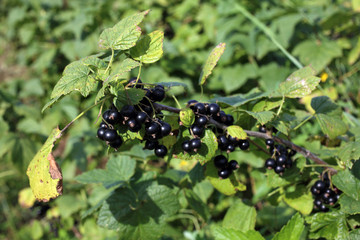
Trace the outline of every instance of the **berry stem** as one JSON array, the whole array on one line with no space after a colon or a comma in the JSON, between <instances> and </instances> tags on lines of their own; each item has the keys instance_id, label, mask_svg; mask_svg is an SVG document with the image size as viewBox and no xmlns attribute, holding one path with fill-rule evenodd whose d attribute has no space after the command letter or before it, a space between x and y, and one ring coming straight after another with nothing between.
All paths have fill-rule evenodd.
<instances>
[{"instance_id":1,"label":"berry stem","mask_svg":"<svg viewBox=\"0 0 360 240\"><path fill-rule=\"evenodd\" d=\"M273 138L274 141L286 146L287 147L294 150L299 153L303 155L305 157L310 159L317 164L321 165L333 174L337 173L337 170L333 168L327 163L321 159L313 153L306 149L295 144L290 141L275 136L271 137L265 133L256 132L254 131L244 130L247 134L248 136L266 139L271 138ZM164 105L158 103L154 103L153 105L155 109L159 110L163 110L171 112L178 113L180 112L180 109ZM216 121L212 118L211 117L207 123L212 124L219 128L223 130L226 130L227 126Z\"/></svg>"}]
</instances>

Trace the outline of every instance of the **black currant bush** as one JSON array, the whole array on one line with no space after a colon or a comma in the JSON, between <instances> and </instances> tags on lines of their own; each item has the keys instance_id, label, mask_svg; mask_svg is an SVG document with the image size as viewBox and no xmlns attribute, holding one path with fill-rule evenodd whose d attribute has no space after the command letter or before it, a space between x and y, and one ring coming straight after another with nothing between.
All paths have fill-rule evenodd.
<instances>
[{"instance_id":1,"label":"black currant bush","mask_svg":"<svg viewBox=\"0 0 360 240\"><path fill-rule=\"evenodd\" d=\"M274 239L312 239L319 238L354 239L358 236L359 216L359 165L358 122L353 112L343 112L341 108L357 108L346 101L337 104L323 94L318 75L319 63L314 60L314 65L304 67L283 48L270 33L269 29L238 4L232 3L235 11L246 16L281 47L284 54L299 68L286 79L280 74L282 81L262 91L249 82L248 86L237 85L237 80L221 86L226 94L216 92L217 85L209 77L225 50L225 43L218 44L210 54L204 65L195 90L202 94L183 96L174 94L180 88L188 89L184 81L163 82L163 78L154 77L146 71L149 65L159 60L163 56L164 33L158 30L147 33L151 28L139 28L148 11L132 14L101 33L99 43L101 53L76 60L67 65L60 79L53 89L50 102L46 104L43 110L65 104L69 110L68 96L78 92L92 104L61 129L55 128L28 166L27 173L33 193L39 201L47 202L58 197L64 189L64 195L55 201L77 211L82 210L82 220L93 216L100 227L116 231L119 239L179 239L178 233L195 234L191 239L262 239L274 236ZM76 201L67 200L67 192L73 188L71 183L63 184L65 177L55 159L53 147L81 117L96 120L96 125L76 142L72 150L74 157L93 143L99 148L88 151L99 151L104 154L97 161L102 169L81 169L75 180L88 186L82 188L83 194L78 200L84 200L86 194L92 194L91 207L85 208L78 207ZM224 72L214 72L213 77L217 79L238 70L225 67L229 63L229 56L225 55ZM240 69L239 79L245 75L251 79L260 77L252 74L245 67ZM220 97L241 87L250 93ZM282 212L280 222L274 220L273 212ZM262 76L271 78L275 68ZM301 52L296 47L293 51L303 59ZM261 58L261 52L256 58L250 57L251 62ZM187 60L203 58L198 55ZM0 94L1 99L6 99L6 94ZM343 41L342 46L352 44ZM12 122L18 122L15 114ZM231 10L224 8L220 12ZM164 69L169 69L165 62Z\"/></svg>"}]
</instances>

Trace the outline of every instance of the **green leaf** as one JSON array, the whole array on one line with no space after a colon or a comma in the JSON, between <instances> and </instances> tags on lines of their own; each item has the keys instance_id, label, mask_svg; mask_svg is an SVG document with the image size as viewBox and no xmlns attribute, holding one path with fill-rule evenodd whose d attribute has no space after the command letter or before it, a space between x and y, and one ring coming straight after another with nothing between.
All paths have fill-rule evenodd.
<instances>
[{"instance_id":1,"label":"green leaf","mask_svg":"<svg viewBox=\"0 0 360 240\"><path fill-rule=\"evenodd\" d=\"M239 126L235 125L231 125L226 128L227 134L240 140L240 139L243 140L247 138L247 135L245 131Z\"/></svg>"},{"instance_id":2,"label":"green leaf","mask_svg":"<svg viewBox=\"0 0 360 240\"><path fill-rule=\"evenodd\" d=\"M254 112L248 111L243 111L247 113L256 119L259 123L263 125L267 123L273 119L275 115L275 113L271 111Z\"/></svg>"},{"instance_id":3,"label":"green leaf","mask_svg":"<svg viewBox=\"0 0 360 240\"><path fill-rule=\"evenodd\" d=\"M237 180L233 173L229 178L225 179L220 179L218 175L218 171L212 162L209 162L206 166L206 171L205 173L206 177L217 190L223 194L228 196L233 195L237 192L240 191L244 191L246 190L246 186Z\"/></svg>"},{"instance_id":4,"label":"green leaf","mask_svg":"<svg viewBox=\"0 0 360 240\"><path fill-rule=\"evenodd\" d=\"M81 60L70 63L69 66L68 64L64 70L62 78L58 81L53 90L51 96L52 99L57 98L63 95L66 95L74 91L79 91L86 98L92 90L96 87L96 82L92 73L91 75L90 67Z\"/></svg>"},{"instance_id":5,"label":"green leaf","mask_svg":"<svg viewBox=\"0 0 360 240\"><path fill-rule=\"evenodd\" d=\"M352 48L348 56L348 64L351 65L352 65L359 59L360 55L360 39L359 37L356 45L354 48Z\"/></svg>"},{"instance_id":6,"label":"green leaf","mask_svg":"<svg viewBox=\"0 0 360 240\"><path fill-rule=\"evenodd\" d=\"M268 111L278 107L281 105L282 100L276 101L271 101L267 99L265 100L260 101L253 106L252 111L255 112L259 112Z\"/></svg>"},{"instance_id":7,"label":"green leaf","mask_svg":"<svg viewBox=\"0 0 360 240\"><path fill-rule=\"evenodd\" d=\"M346 169L347 170L341 171L340 171L335 175L332 178L333 184L345 194L359 202L360 196L360 180L353 175L350 171Z\"/></svg>"},{"instance_id":8,"label":"green leaf","mask_svg":"<svg viewBox=\"0 0 360 240\"><path fill-rule=\"evenodd\" d=\"M45 104L41 111L42 114L47 108L51 108L53 104L55 104L61 97L62 96L58 96L54 98L49 101L49 102Z\"/></svg>"},{"instance_id":9,"label":"green leaf","mask_svg":"<svg viewBox=\"0 0 360 240\"><path fill-rule=\"evenodd\" d=\"M232 96L226 97L218 97L211 99L211 102L217 102L224 103L230 106L234 106L235 107L240 106L254 100L256 100L267 96L267 93L259 92L252 92L254 93L242 94L237 94Z\"/></svg>"},{"instance_id":10,"label":"green leaf","mask_svg":"<svg viewBox=\"0 0 360 240\"><path fill-rule=\"evenodd\" d=\"M229 229L214 225L213 226L211 229L213 234L215 238L215 240L264 240L264 239L259 232L252 230L250 230L246 232L245 233L238 230L233 229Z\"/></svg>"},{"instance_id":11,"label":"green leaf","mask_svg":"<svg viewBox=\"0 0 360 240\"><path fill-rule=\"evenodd\" d=\"M348 168L352 168L353 164L352 160L357 161L360 157L360 140L358 140L354 142L349 142L347 143L338 150L338 155L341 161L345 162L345 163Z\"/></svg>"},{"instance_id":12,"label":"green leaf","mask_svg":"<svg viewBox=\"0 0 360 240\"><path fill-rule=\"evenodd\" d=\"M165 87L170 88L178 86L185 87L183 88L188 89L188 85L184 83L180 82L176 82L173 81L169 82L157 82L157 84L162 85Z\"/></svg>"},{"instance_id":13,"label":"green leaf","mask_svg":"<svg viewBox=\"0 0 360 240\"><path fill-rule=\"evenodd\" d=\"M315 72L312 68L308 66L298 70L293 73L287 78L285 82L282 82L279 86L278 92L283 96L290 98L300 98L310 94L317 86L320 82L320 78L315 76Z\"/></svg>"},{"instance_id":14,"label":"green leaf","mask_svg":"<svg viewBox=\"0 0 360 240\"><path fill-rule=\"evenodd\" d=\"M139 103L144 97L145 96L145 92L143 89L135 88L130 88L128 89L123 89L115 92L110 89L110 92L116 96L113 101L114 101L115 106L119 109L120 109L125 105L135 105Z\"/></svg>"},{"instance_id":15,"label":"green leaf","mask_svg":"<svg viewBox=\"0 0 360 240\"><path fill-rule=\"evenodd\" d=\"M191 109L187 108L182 110L181 110L179 114L180 120L184 126L188 128L193 124L195 120L195 116L194 112Z\"/></svg>"},{"instance_id":16,"label":"green leaf","mask_svg":"<svg viewBox=\"0 0 360 240\"><path fill-rule=\"evenodd\" d=\"M254 230L255 226L256 218L256 212L255 208L244 204L241 200L236 200L228 210L224 218L222 225L225 228L229 228L242 231L243 232L245 232L249 230Z\"/></svg>"},{"instance_id":17,"label":"green leaf","mask_svg":"<svg viewBox=\"0 0 360 240\"><path fill-rule=\"evenodd\" d=\"M328 239L348 239L348 229L346 221L346 217L345 214L339 211L333 211L326 213L317 213L312 216L307 217L306 220L307 223L310 224L310 232L309 237L312 239L317 239L322 237Z\"/></svg>"},{"instance_id":18,"label":"green leaf","mask_svg":"<svg viewBox=\"0 0 360 240\"><path fill-rule=\"evenodd\" d=\"M342 56L342 50L335 41L324 40L322 41L306 40L296 46L292 53L296 56L299 56L300 61L306 65L311 65L316 71L317 74L326 67L330 63L333 58L340 57Z\"/></svg>"},{"instance_id":19,"label":"green leaf","mask_svg":"<svg viewBox=\"0 0 360 240\"><path fill-rule=\"evenodd\" d=\"M280 231L274 236L273 240L296 240L300 239L305 229L304 220L299 213L296 213Z\"/></svg>"},{"instance_id":20,"label":"green leaf","mask_svg":"<svg viewBox=\"0 0 360 240\"><path fill-rule=\"evenodd\" d=\"M107 164L105 169L95 169L84 173L76 177L76 180L80 182L85 184L92 183L100 183L106 186L110 186L124 182L128 181L134 174L136 165L136 161L128 156L120 155L112 155Z\"/></svg>"},{"instance_id":21,"label":"green leaf","mask_svg":"<svg viewBox=\"0 0 360 240\"><path fill-rule=\"evenodd\" d=\"M166 220L177 212L179 208L179 204L176 196L171 189L165 186L157 184L153 182L150 186L148 183L140 184L138 192L127 188L119 188L105 201L99 212L98 223L99 226L118 231L118 239L158 239L163 233L166 224Z\"/></svg>"},{"instance_id":22,"label":"green leaf","mask_svg":"<svg viewBox=\"0 0 360 240\"><path fill-rule=\"evenodd\" d=\"M208 206L200 199L198 195L195 194L192 190L188 189L184 189L185 196L188 202L189 206L193 209L206 221L210 218L210 214Z\"/></svg>"},{"instance_id":23,"label":"green leaf","mask_svg":"<svg viewBox=\"0 0 360 240\"><path fill-rule=\"evenodd\" d=\"M342 111L340 107L334 103L326 96L320 96L312 98L311 103L311 107L314 109L316 118L318 121L323 132L328 135L332 139L347 132L347 126L342 120Z\"/></svg>"},{"instance_id":24,"label":"green leaf","mask_svg":"<svg viewBox=\"0 0 360 240\"><path fill-rule=\"evenodd\" d=\"M349 240L356 240L360 239L360 229L356 229L352 231L351 231L349 235Z\"/></svg>"},{"instance_id":25,"label":"green leaf","mask_svg":"<svg viewBox=\"0 0 360 240\"><path fill-rule=\"evenodd\" d=\"M178 141L176 145L175 146L176 150L174 151L179 152L175 157L180 159L187 160L197 160L202 165L209 161L215 156L217 148L218 148L217 138L213 131L209 129L206 129L204 135L201 139L202 144L201 145L200 149L198 149L197 153L183 153L181 146L182 141ZM189 140L190 138L190 134L188 130L184 130L186 131L182 131L182 136L185 141L185 139Z\"/></svg>"},{"instance_id":26,"label":"green leaf","mask_svg":"<svg viewBox=\"0 0 360 240\"><path fill-rule=\"evenodd\" d=\"M216 65L220 58L223 53L224 53L226 45L225 43L219 43L211 52L206 61L204 66L203 67L199 80L199 84L202 85L203 85L208 77L212 72L212 71Z\"/></svg>"},{"instance_id":27,"label":"green leaf","mask_svg":"<svg viewBox=\"0 0 360 240\"><path fill-rule=\"evenodd\" d=\"M62 194L62 175L60 167L57 164L52 154L52 148L54 147L54 143L61 137L61 132L58 128L54 128L48 138L41 148L31 161L28 167L27 171L27 175L29 179L30 186L36 199L40 201L48 202L51 198L55 198Z\"/></svg>"},{"instance_id":28,"label":"green leaf","mask_svg":"<svg viewBox=\"0 0 360 240\"><path fill-rule=\"evenodd\" d=\"M148 10L143 12L132 15L123 19L113 27L105 29L100 35L99 46L100 49L104 49L123 50L129 49L135 45L139 38L141 34L141 30L138 26L142 21L145 16L150 11Z\"/></svg>"},{"instance_id":29,"label":"green leaf","mask_svg":"<svg viewBox=\"0 0 360 240\"><path fill-rule=\"evenodd\" d=\"M304 185L298 185L290 192L286 192L284 196L284 201L291 207L298 211L304 215L307 215L311 213L313 209L313 199L311 194L306 188Z\"/></svg>"},{"instance_id":30,"label":"green leaf","mask_svg":"<svg viewBox=\"0 0 360 240\"><path fill-rule=\"evenodd\" d=\"M140 39L136 44L130 51L131 57L143 63L153 63L157 61L162 57L163 53L163 49L164 33L161 31L155 31L153 32L148 34L140 38Z\"/></svg>"},{"instance_id":31,"label":"green leaf","mask_svg":"<svg viewBox=\"0 0 360 240\"><path fill-rule=\"evenodd\" d=\"M340 197L339 201L341 208L342 211L348 214L359 214L360 212L360 201L358 201L344 194Z\"/></svg>"}]
</instances>

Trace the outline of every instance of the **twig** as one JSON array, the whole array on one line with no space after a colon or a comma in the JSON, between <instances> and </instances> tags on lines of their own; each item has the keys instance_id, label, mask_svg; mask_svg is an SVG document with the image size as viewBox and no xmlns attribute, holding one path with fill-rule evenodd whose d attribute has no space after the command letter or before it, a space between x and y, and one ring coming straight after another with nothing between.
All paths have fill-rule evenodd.
<instances>
[{"instance_id":1,"label":"twig","mask_svg":"<svg viewBox=\"0 0 360 240\"><path fill-rule=\"evenodd\" d=\"M275 141L289 148L294 150L298 153L303 155L305 157L310 159L317 164L322 165L332 174L338 173L337 172L337 170L329 166L329 164L324 161L317 156L313 153L306 149L295 144L290 141L274 136L270 136L265 133L258 132L246 130L244 130L247 134L248 136L266 139L272 138ZM171 112L178 113L182 110L180 109L164 105L158 103L154 103L154 108L158 110L163 110ZM207 123L212 124L218 128L223 129L221 130L226 130L227 126L216 121L212 118L211 117Z\"/></svg>"}]
</instances>

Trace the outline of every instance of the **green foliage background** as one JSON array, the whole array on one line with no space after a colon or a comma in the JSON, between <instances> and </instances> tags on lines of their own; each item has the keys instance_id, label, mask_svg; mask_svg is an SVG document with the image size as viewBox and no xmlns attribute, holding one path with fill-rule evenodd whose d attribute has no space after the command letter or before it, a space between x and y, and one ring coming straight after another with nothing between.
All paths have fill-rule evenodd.
<instances>
[{"instance_id":1,"label":"green foliage background","mask_svg":"<svg viewBox=\"0 0 360 240\"><path fill-rule=\"evenodd\" d=\"M279 1L196 1L192 0L178 1L141 1L23 0L1 0L0 5L0 129L0 210L0 239L32 239L75 238L91 239L120 238L117 232L98 227L97 219L108 219L98 224L113 229L122 229L122 225L106 216L106 204L101 215L97 212L103 200L109 196L114 203L122 202L116 197L125 193L112 193L114 182L106 182L108 189L101 184L79 184L89 182L84 174L75 179L80 173L107 170L95 170L126 157L108 155L106 146L97 139L95 123L99 109L92 109L72 127L58 144L54 154L62 169L64 177L64 195L49 203L35 204L31 209L31 199L23 189L29 186L25 172L30 161L56 125L63 127L83 110L94 102L95 96L85 98L75 93L64 97L61 103L41 113L41 109L49 100L53 88L61 76L63 69L71 62L99 52L98 43L100 33L125 17L147 9L152 9L141 26L146 34L156 30L165 31L164 56L156 63L142 67L141 79L148 83L176 81L187 85L187 89L180 87L172 88L164 104L176 106L170 95L176 96L182 105L188 100L200 98L199 79L202 67L211 49L221 42L226 43L226 49L213 73L206 81L202 100L217 99L226 107L237 106L237 123L246 129L255 129L259 122L275 126L294 142L310 150L332 165L353 169L341 172L341 177L334 177L335 184L345 193L340 202L341 210L323 214L309 215L313 205L309 193L310 182L303 182L289 173L289 177L281 178L263 169L266 156L252 148L252 152L231 154L241 165L238 177L248 188L229 197L214 189L210 182L216 180L196 175L200 172L195 161L174 161L166 173L157 167L158 161L148 152L142 151L139 145L125 147L124 151L141 161L131 175L116 179L117 171L110 180L125 181L141 170L146 170L146 177L162 176L149 187L135 181L132 187L151 196L151 189L161 188L162 196L172 195L173 184L163 185L161 179L171 180L182 189L178 196L180 207L164 202L162 211L178 214L157 219L164 232L163 239L261 239L260 235L267 239L289 239L290 233L306 240L305 231L310 238L358 239L359 231L353 229L360 225L358 197L349 183L358 183L360 176L357 160L359 156L359 121L360 85L359 78L360 34L360 1ZM269 27L281 45L304 65L311 65L322 79L318 88L309 96L286 100L280 117L272 121L275 114L255 115L256 112L270 111L279 106L278 102L264 106L256 100L257 92L271 93L297 68L259 28L235 7L238 3ZM298 156L297 167L314 180L322 168L303 168L309 162ZM149 213L140 209L135 215L146 219ZM40 210L50 207L44 217ZM309 118L299 129L295 127ZM306 223L306 231L298 229ZM296 211L308 216L302 218ZM336 130L328 128L333 123ZM136 76L137 70L128 75Z\"/></svg>"}]
</instances>

